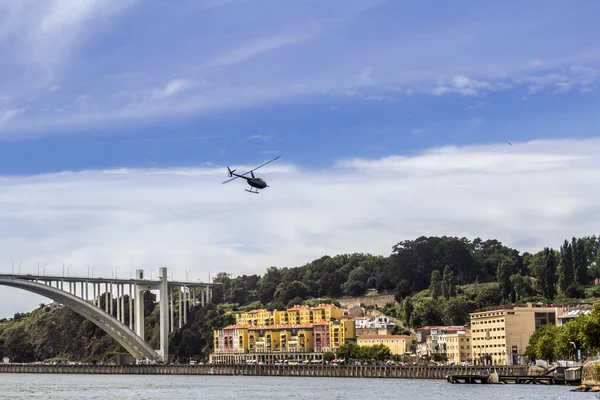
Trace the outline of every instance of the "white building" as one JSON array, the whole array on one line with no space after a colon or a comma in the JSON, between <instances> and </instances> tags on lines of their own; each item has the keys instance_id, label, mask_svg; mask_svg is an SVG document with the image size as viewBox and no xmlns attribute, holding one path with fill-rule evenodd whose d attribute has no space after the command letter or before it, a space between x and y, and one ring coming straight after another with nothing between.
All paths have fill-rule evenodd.
<instances>
[{"instance_id":1,"label":"white building","mask_svg":"<svg viewBox=\"0 0 600 400\"><path fill-rule=\"evenodd\" d=\"M384 315L373 317L369 317L359 318L355 319L355 329L363 329L368 328L375 329L390 328L396 325L392 322L389 317Z\"/></svg>"}]
</instances>

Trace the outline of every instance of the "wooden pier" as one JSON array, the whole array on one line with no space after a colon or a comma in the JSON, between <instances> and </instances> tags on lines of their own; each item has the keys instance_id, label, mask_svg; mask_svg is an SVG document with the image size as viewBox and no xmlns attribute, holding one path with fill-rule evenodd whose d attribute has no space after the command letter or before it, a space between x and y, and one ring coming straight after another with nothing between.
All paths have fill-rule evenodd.
<instances>
[{"instance_id":1,"label":"wooden pier","mask_svg":"<svg viewBox=\"0 0 600 400\"><path fill-rule=\"evenodd\" d=\"M494 383L499 384L542 384L546 385L565 384L563 380L558 380L553 376L514 375L498 375L497 382L492 380L490 374L477 375L463 374L457 374L447 376L447 382L455 384L490 384Z\"/></svg>"},{"instance_id":2,"label":"wooden pier","mask_svg":"<svg viewBox=\"0 0 600 400\"><path fill-rule=\"evenodd\" d=\"M551 385L555 384L555 380L554 376L498 376L499 383L504 384L512 383L517 384L540 384Z\"/></svg>"},{"instance_id":3,"label":"wooden pier","mask_svg":"<svg viewBox=\"0 0 600 400\"><path fill-rule=\"evenodd\" d=\"M489 375L474 375L464 374L462 375L449 375L447 379L449 383L453 383L464 384L466 383L471 384L485 384L489 383L490 377Z\"/></svg>"}]
</instances>

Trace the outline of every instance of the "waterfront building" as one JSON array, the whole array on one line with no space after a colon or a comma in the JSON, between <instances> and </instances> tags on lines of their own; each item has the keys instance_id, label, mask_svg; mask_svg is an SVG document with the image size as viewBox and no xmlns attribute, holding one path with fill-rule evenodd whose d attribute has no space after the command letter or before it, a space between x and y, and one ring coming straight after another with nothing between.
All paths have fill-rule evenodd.
<instances>
[{"instance_id":1,"label":"waterfront building","mask_svg":"<svg viewBox=\"0 0 600 400\"><path fill-rule=\"evenodd\" d=\"M448 362L457 364L471 361L472 354L471 351L471 333L469 329L449 331L445 332L445 352Z\"/></svg>"},{"instance_id":2,"label":"waterfront building","mask_svg":"<svg viewBox=\"0 0 600 400\"><path fill-rule=\"evenodd\" d=\"M219 362L228 363L249 360L268 360L289 359L290 357L311 354L307 359L311 361L322 359L322 353L329 351L335 352L340 346L347 342L356 340L356 332L353 318L344 317L343 310L338 307L330 305L321 305L316 307L296 306L284 311L255 310L238 315L236 319L238 323L213 332L214 355ZM258 355L274 355L274 357L254 357Z\"/></svg>"},{"instance_id":3,"label":"waterfront building","mask_svg":"<svg viewBox=\"0 0 600 400\"><path fill-rule=\"evenodd\" d=\"M562 314L562 306L553 305L545 306L529 303L525 306L506 305L488 308L484 311L470 314L471 320L471 358L475 364L515 365L524 363L523 354L533 333L542 326L557 323L557 316Z\"/></svg>"},{"instance_id":4,"label":"waterfront building","mask_svg":"<svg viewBox=\"0 0 600 400\"><path fill-rule=\"evenodd\" d=\"M421 357L427 357L437 353L442 354L446 354L446 340L448 333L453 334L466 328L462 326L426 326L416 330L416 339L417 345L416 350L416 354Z\"/></svg>"},{"instance_id":5,"label":"waterfront building","mask_svg":"<svg viewBox=\"0 0 600 400\"><path fill-rule=\"evenodd\" d=\"M330 322L330 348L336 349L348 341L353 341L356 339L355 328L355 321L352 319L343 318L343 319L334 320Z\"/></svg>"},{"instance_id":6,"label":"waterfront building","mask_svg":"<svg viewBox=\"0 0 600 400\"><path fill-rule=\"evenodd\" d=\"M294 325L305 324L309 324L324 321L330 321L334 319L339 319L344 317L344 310L334 305L328 304L321 304L315 307L310 307L301 305L297 305L286 310L275 310L271 312L265 309L259 309L250 311L245 313L241 313L236 316L236 325L258 325L262 326L296 324Z\"/></svg>"},{"instance_id":7,"label":"waterfront building","mask_svg":"<svg viewBox=\"0 0 600 400\"><path fill-rule=\"evenodd\" d=\"M357 344L363 346L383 345L389 348L393 355L404 355L410 352L413 341L415 341L416 337L405 335L365 335L357 337Z\"/></svg>"},{"instance_id":8,"label":"waterfront building","mask_svg":"<svg viewBox=\"0 0 600 400\"><path fill-rule=\"evenodd\" d=\"M559 315L557 325L560 326L576 318L581 315L585 315L590 313L592 311L593 305L588 303L580 304L573 306L565 306L561 315Z\"/></svg>"}]
</instances>

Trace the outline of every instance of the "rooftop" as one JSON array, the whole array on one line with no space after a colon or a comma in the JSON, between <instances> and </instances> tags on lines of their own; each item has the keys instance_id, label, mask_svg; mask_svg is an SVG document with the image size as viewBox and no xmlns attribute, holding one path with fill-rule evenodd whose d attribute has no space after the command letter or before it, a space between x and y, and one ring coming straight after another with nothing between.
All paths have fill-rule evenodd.
<instances>
[{"instance_id":1,"label":"rooftop","mask_svg":"<svg viewBox=\"0 0 600 400\"><path fill-rule=\"evenodd\" d=\"M369 335L364 335L358 336L357 340L358 339L408 339L412 340L416 338L415 337L407 335L379 335L367 334Z\"/></svg>"}]
</instances>

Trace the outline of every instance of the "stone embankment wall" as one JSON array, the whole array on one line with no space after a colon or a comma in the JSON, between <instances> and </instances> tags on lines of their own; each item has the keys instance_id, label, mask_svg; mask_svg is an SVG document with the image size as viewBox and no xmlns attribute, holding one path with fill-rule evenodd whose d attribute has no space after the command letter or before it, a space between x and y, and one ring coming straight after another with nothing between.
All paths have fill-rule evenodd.
<instances>
[{"instance_id":1,"label":"stone embankment wall","mask_svg":"<svg viewBox=\"0 0 600 400\"><path fill-rule=\"evenodd\" d=\"M342 307L346 307L352 305L374 306L383 307L387 304L393 303L394 305L395 301L394 295L371 295L373 296L351 297L343 297L338 299Z\"/></svg>"},{"instance_id":2,"label":"stone embankment wall","mask_svg":"<svg viewBox=\"0 0 600 400\"><path fill-rule=\"evenodd\" d=\"M582 385L597 387L600 387L600 361L592 361L585 363L582 369Z\"/></svg>"},{"instance_id":3,"label":"stone embankment wall","mask_svg":"<svg viewBox=\"0 0 600 400\"><path fill-rule=\"evenodd\" d=\"M479 375L495 372L501 375L528 375L528 366L466 367L393 366L362 366L306 365L54 365L32 364L0 364L0 373L52 373L75 374L152 374L175 375L236 375L271 376L326 377L367 377L390 378L429 379L446 379L446 375L459 374L466 374Z\"/></svg>"}]
</instances>

